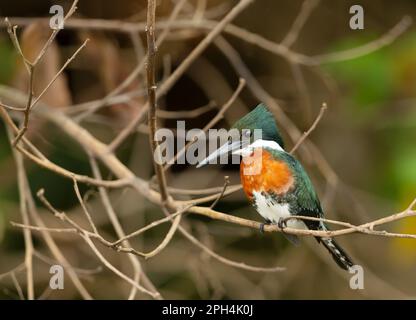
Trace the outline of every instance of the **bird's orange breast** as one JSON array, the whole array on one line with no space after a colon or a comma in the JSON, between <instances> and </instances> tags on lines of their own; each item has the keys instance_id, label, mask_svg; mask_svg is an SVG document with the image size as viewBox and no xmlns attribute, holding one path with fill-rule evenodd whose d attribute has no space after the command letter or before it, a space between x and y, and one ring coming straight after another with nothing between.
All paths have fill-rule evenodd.
<instances>
[{"instance_id":1,"label":"bird's orange breast","mask_svg":"<svg viewBox=\"0 0 416 320\"><path fill-rule=\"evenodd\" d=\"M270 153L263 149L259 148L255 150L253 155L244 157L240 165L240 177L244 192L246 193L247 197L251 199L254 191L265 192L272 192L276 194L283 194L290 190L294 183L294 178L291 169L285 162L278 159L274 159Z\"/></svg>"}]
</instances>

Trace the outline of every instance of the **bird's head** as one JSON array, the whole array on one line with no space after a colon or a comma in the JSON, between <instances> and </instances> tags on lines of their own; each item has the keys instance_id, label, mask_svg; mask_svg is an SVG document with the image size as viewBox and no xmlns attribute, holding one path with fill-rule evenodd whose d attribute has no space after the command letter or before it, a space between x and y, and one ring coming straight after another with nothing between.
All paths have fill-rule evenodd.
<instances>
[{"instance_id":1,"label":"bird's head","mask_svg":"<svg viewBox=\"0 0 416 320\"><path fill-rule=\"evenodd\" d=\"M250 137L250 141L251 143L258 139L269 141L273 141L278 143L283 150L284 148L284 144L283 140L272 113L271 113L266 105L261 102L258 106L249 113L234 123L231 129L237 129L241 133L241 137Z\"/></svg>"},{"instance_id":2,"label":"bird's head","mask_svg":"<svg viewBox=\"0 0 416 320\"><path fill-rule=\"evenodd\" d=\"M284 147L284 143L282 137L272 114L265 104L261 103L249 113L234 123L230 131L237 132L239 136L237 139L231 138L224 144L197 165L197 168L204 166L222 155L232 152L238 154L242 154L241 151L249 145L253 145L258 140L272 142L278 144L282 150Z\"/></svg>"}]
</instances>

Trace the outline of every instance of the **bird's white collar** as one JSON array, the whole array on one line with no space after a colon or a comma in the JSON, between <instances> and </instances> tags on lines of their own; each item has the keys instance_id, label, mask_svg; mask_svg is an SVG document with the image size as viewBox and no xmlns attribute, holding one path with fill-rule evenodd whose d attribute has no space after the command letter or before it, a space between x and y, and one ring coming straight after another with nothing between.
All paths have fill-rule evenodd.
<instances>
[{"instance_id":1,"label":"bird's white collar","mask_svg":"<svg viewBox=\"0 0 416 320\"><path fill-rule=\"evenodd\" d=\"M259 148L268 148L284 152L284 150L277 142L270 140L266 140L258 139L251 144L243 148L241 148L233 152L233 154L239 154L237 155L247 156L252 154L254 149Z\"/></svg>"}]
</instances>

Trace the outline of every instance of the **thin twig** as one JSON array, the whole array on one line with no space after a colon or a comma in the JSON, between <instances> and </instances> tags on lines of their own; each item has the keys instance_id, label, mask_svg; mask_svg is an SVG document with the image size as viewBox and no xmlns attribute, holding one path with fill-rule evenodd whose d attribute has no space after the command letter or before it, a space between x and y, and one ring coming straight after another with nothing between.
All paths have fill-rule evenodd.
<instances>
[{"instance_id":1,"label":"thin twig","mask_svg":"<svg viewBox=\"0 0 416 320\"><path fill-rule=\"evenodd\" d=\"M26 173L25 169L22 155L13 148L12 149L13 156L16 164L19 195L20 207L21 214L23 223L28 224L30 223L28 211L28 207L27 194L25 187ZM23 230L23 233L25 245L25 256L26 274L27 296L28 300L34 300L35 298L34 286L33 269L33 243L32 236L30 230ZM11 132L12 131L9 126L7 132L11 145L13 140L13 136Z\"/></svg>"},{"instance_id":2,"label":"thin twig","mask_svg":"<svg viewBox=\"0 0 416 320\"><path fill-rule=\"evenodd\" d=\"M230 182L229 180L229 176L225 176L224 179L224 183L223 188L221 192L212 204L211 203L210 209L214 209L214 208L221 198L223 197L226 190Z\"/></svg>"},{"instance_id":3,"label":"thin twig","mask_svg":"<svg viewBox=\"0 0 416 320\"><path fill-rule=\"evenodd\" d=\"M209 194L210 195L214 194L218 195L222 190L224 186L219 186L217 187L206 188L200 189L185 189L181 188L169 187L169 191L173 194L184 195L195 195L197 196ZM228 189L234 189L238 190L241 189L241 184L236 184L228 186Z\"/></svg>"},{"instance_id":4,"label":"thin twig","mask_svg":"<svg viewBox=\"0 0 416 320\"><path fill-rule=\"evenodd\" d=\"M35 60L33 63L34 66L36 66L45 54L46 52L53 42L57 35L60 31L62 29L57 28L52 30L52 32L48 39L45 43L43 47L40 51ZM74 0L70 8L67 13L64 17L64 26L65 25L68 19L73 15L77 8L77 4L79 0Z\"/></svg>"},{"instance_id":5,"label":"thin twig","mask_svg":"<svg viewBox=\"0 0 416 320\"><path fill-rule=\"evenodd\" d=\"M93 251L95 254L104 265L118 276L133 286L134 286L140 291L147 294L156 299L160 297L160 294L157 292L153 292L148 290L140 285L132 279L128 277L118 269L114 266L106 259L105 258L97 248L92 241L87 235L82 235L82 236L85 241Z\"/></svg>"},{"instance_id":6,"label":"thin twig","mask_svg":"<svg viewBox=\"0 0 416 320\"><path fill-rule=\"evenodd\" d=\"M6 23L8 32L13 43L23 60L29 76L28 93L28 97L25 109L23 110L24 116L22 126L13 142L13 146L16 146L27 130L29 121L30 113L31 110L62 72L78 53L86 43L86 41L64 65L58 72L37 98L32 102L34 94L34 77L35 69L41 59L51 45L56 36L60 30L59 28L53 30L50 36L42 48L33 62L31 62L27 59L22 51L17 35L17 26L12 26L8 18L4 18ZM64 18L64 23L75 11L78 0L74 0L68 12Z\"/></svg>"},{"instance_id":7,"label":"thin twig","mask_svg":"<svg viewBox=\"0 0 416 320\"><path fill-rule=\"evenodd\" d=\"M113 246L116 246L125 241L132 238L137 236L146 231L155 227L159 225L170 221L174 218L176 218L176 216L181 215L187 211L191 206L192 208L192 204L190 204L181 209L174 213L170 214L164 218L160 219L149 224L144 227L137 230L127 235L112 243Z\"/></svg>"},{"instance_id":8,"label":"thin twig","mask_svg":"<svg viewBox=\"0 0 416 320\"><path fill-rule=\"evenodd\" d=\"M143 255L146 259L153 257L162 251L169 243L171 241L179 226L182 217L181 213L174 218L171 226L168 232L161 242L155 249L150 252Z\"/></svg>"},{"instance_id":9,"label":"thin twig","mask_svg":"<svg viewBox=\"0 0 416 320\"><path fill-rule=\"evenodd\" d=\"M290 154L293 154L303 142L311 133L314 130L321 119L323 115L327 109L327 104L325 103L323 103L319 113L317 117L311 126L302 136L297 142L292 149L291 148Z\"/></svg>"},{"instance_id":10,"label":"thin twig","mask_svg":"<svg viewBox=\"0 0 416 320\"><path fill-rule=\"evenodd\" d=\"M0 101L0 106L6 109L13 111L19 111L23 112L25 109L26 108L22 108L10 106L6 104L5 104Z\"/></svg>"},{"instance_id":11,"label":"thin twig","mask_svg":"<svg viewBox=\"0 0 416 320\"><path fill-rule=\"evenodd\" d=\"M214 109L215 109L215 105L216 105L214 101L210 101L209 103L203 106L195 108L191 110L175 111L170 111L159 109L155 112L159 118L170 119L176 119L195 118L205 113Z\"/></svg>"},{"instance_id":12,"label":"thin twig","mask_svg":"<svg viewBox=\"0 0 416 320\"><path fill-rule=\"evenodd\" d=\"M11 275L12 280L15 286L17 292L20 299L21 300L25 300L23 292L18 280L17 279L14 272L12 272Z\"/></svg>"},{"instance_id":13,"label":"thin twig","mask_svg":"<svg viewBox=\"0 0 416 320\"><path fill-rule=\"evenodd\" d=\"M59 264L64 267L69 278L73 283L75 287L79 293L81 297L87 300L92 300L92 296L90 294L84 286L76 272L74 267L70 264L48 231L44 230L40 232L48 248ZM38 212L30 189L29 184L27 177L25 177L25 186L27 197L29 212L35 224L41 228L46 227L40 216Z\"/></svg>"},{"instance_id":14,"label":"thin twig","mask_svg":"<svg viewBox=\"0 0 416 320\"><path fill-rule=\"evenodd\" d=\"M86 46L90 39L86 39L80 47L73 53L69 59L67 59L63 66L59 70L55 75L45 87L43 90L36 98L30 106L30 110L32 110L38 102L50 87L66 68L76 57L82 49Z\"/></svg>"},{"instance_id":15,"label":"thin twig","mask_svg":"<svg viewBox=\"0 0 416 320\"><path fill-rule=\"evenodd\" d=\"M77 181L74 177L73 181L73 185L76 195L86 217L92 229L93 233L99 234L98 233L98 231L93 221L90 213L81 195L78 185Z\"/></svg>"},{"instance_id":16,"label":"thin twig","mask_svg":"<svg viewBox=\"0 0 416 320\"><path fill-rule=\"evenodd\" d=\"M77 233L77 229L73 228L56 228L44 227L34 226L26 224L17 223L12 221L10 221L10 225L17 228L27 229L35 231L44 231L58 233Z\"/></svg>"},{"instance_id":17,"label":"thin twig","mask_svg":"<svg viewBox=\"0 0 416 320\"><path fill-rule=\"evenodd\" d=\"M288 61L289 65L290 65L294 80L295 83L298 91L299 97L300 100L303 101L304 105L305 115L304 119L310 120L312 106L311 97L310 93L309 93L307 84L302 70L301 65L291 62L293 61Z\"/></svg>"},{"instance_id":18,"label":"thin twig","mask_svg":"<svg viewBox=\"0 0 416 320\"><path fill-rule=\"evenodd\" d=\"M4 273L1 273L0 276L0 280L1 280L12 275L12 273L18 273L24 271L26 267L25 263L23 262L12 269Z\"/></svg>"},{"instance_id":19,"label":"thin twig","mask_svg":"<svg viewBox=\"0 0 416 320\"><path fill-rule=\"evenodd\" d=\"M218 254L212 250L202 243L191 234L187 231L180 225L179 229L184 236L196 246L201 249L210 256L224 264L241 269L256 272L280 272L286 269L282 267L276 267L268 268L252 266L245 264L245 263L233 261L222 256Z\"/></svg>"},{"instance_id":20,"label":"thin twig","mask_svg":"<svg viewBox=\"0 0 416 320\"><path fill-rule=\"evenodd\" d=\"M401 19L402 20L398 23L384 35L373 41L369 42L362 46L339 52L330 53L318 55L312 58L319 64L324 64L338 62L342 61L349 60L359 57L364 56L390 44L408 29L412 23L412 19L410 16L406 16Z\"/></svg>"},{"instance_id":21,"label":"thin twig","mask_svg":"<svg viewBox=\"0 0 416 320\"><path fill-rule=\"evenodd\" d=\"M302 28L306 22L315 7L319 4L320 0L304 0L300 9L299 13L290 29L286 34L285 38L282 40L281 44L289 48L297 39Z\"/></svg>"}]
</instances>

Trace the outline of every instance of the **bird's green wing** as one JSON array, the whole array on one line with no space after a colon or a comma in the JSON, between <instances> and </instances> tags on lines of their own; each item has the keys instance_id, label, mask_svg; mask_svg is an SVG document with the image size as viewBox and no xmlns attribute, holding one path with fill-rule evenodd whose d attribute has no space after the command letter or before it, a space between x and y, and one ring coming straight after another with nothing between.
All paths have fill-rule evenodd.
<instances>
[{"instance_id":1,"label":"bird's green wing","mask_svg":"<svg viewBox=\"0 0 416 320\"><path fill-rule=\"evenodd\" d=\"M274 157L275 156L286 162L292 171L295 179L295 186L288 199L291 206L291 211L298 215L302 215L320 218L323 218L323 213L319 199L308 175L299 161L291 155L285 152L273 150ZM319 222L315 221L305 221L305 224L311 229L319 229Z\"/></svg>"}]
</instances>

